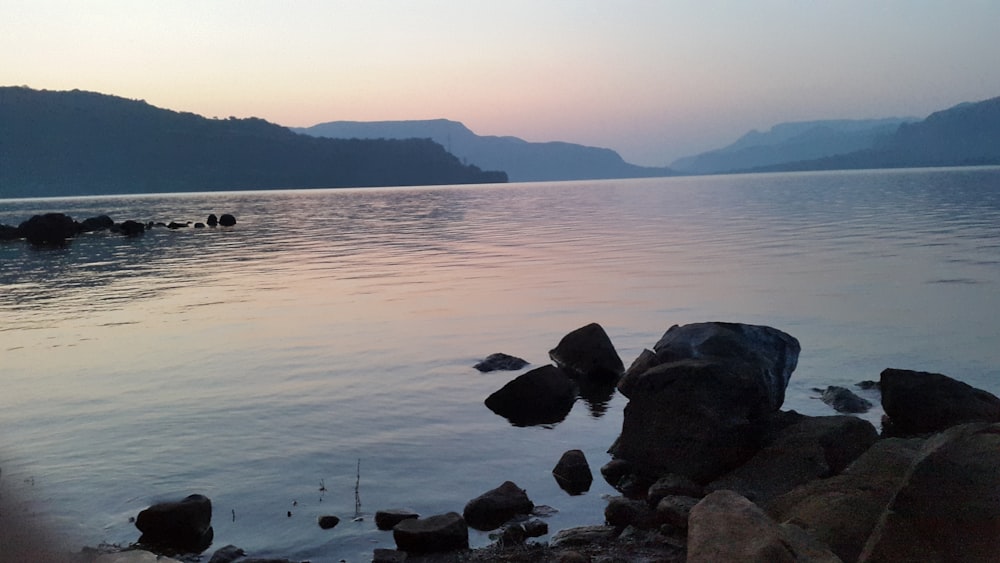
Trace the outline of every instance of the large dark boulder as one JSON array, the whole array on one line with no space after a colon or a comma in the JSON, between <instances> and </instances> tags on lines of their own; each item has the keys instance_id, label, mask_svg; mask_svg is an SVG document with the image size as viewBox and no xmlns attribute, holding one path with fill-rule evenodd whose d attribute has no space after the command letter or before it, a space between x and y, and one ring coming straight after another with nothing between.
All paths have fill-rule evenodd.
<instances>
[{"instance_id":1,"label":"large dark boulder","mask_svg":"<svg viewBox=\"0 0 1000 563\"><path fill-rule=\"evenodd\" d=\"M158 503L140 512L135 521L135 525L142 533L138 543L166 548L180 552L201 552L211 544L213 533L211 526L212 509L210 498L195 493L179 501Z\"/></svg>"},{"instance_id":2,"label":"large dark boulder","mask_svg":"<svg viewBox=\"0 0 1000 563\"><path fill-rule=\"evenodd\" d=\"M899 561L936 561L995 562L1000 554L1000 479L997 472L1000 467L1000 424L974 423L953 427L928 439L921 449L905 477L904 481L881 516L859 559L864 562Z\"/></svg>"},{"instance_id":3,"label":"large dark boulder","mask_svg":"<svg viewBox=\"0 0 1000 563\"><path fill-rule=\"evenodd\" d=\"M554 349L550 350L549 355L554 363L568 372L572 377L596 379L612 383L617 382L624 372L624 366L605 330L598 323L592 323L566 334Z\"/></svg>"},{"instance_id":4,"label":"large dark boulder","mask_svg":"<svg viewBox=\"0 0 1000 563\"><path fill-rule=\"evenodd\" d=\"M888 368L881 373L880 384L882 395L882 404L889 423L884 426L884 434L894 436L907 436L938 432L959 424L971 422L1000 422L1000 399L986 391L978 389L942 374Z\"/></svg>"},{"instance_id":5,"label":"large dark boulder","mask_svg":"<svg viewBox=\"0 0 1000 563\"><path fill-rule=\"evenodd\" d=\"M61 213L48 213L41 215L36 215L19 225L19 230L23 237L33 244L38 245L59 245L63 244L77 233L77 226L71 217Z\"/></svg>"},{"instance_id":6,"label":"large dark boulder","mask_svg":"<svg viewBox=\"0 0 1000 563\"><path fill-rule=\"evenodd\" d=\"M558 484L563 490L572 495L579 495L589 490L593 480L593 475L583 451L577 449L565 452L557 463L552 472Z\"/></svg>"},{"instance_id":7,"label":"large dark boulder","mask_svg":"<svg viewBox=\"0 0 1000 563\"><path fill-rule=\"evenodd\" d=\"M128 237L135 237L143 234L146 229L146 224L132 220L127 220L112 227L112 231L115 232L120 233Z\"/></svg>"},{"instance_id":8,"label":"large dark boulder","mask_svg":"<svg viewBox=\"0 0 1000 563\"><path fill-rule=\"evenodd\" d=\"M390 530L397 524L403 520L419 518L419 514L411 510L405 509L387 509L376 511L375 518L376 527L380 530Z\"/></svg>"},{"instance_id":9,"label":"large dark boulder","mask_svg":"<svg viewBox=\"0 0 1000 563\"><path fill-rule=\"evenodd\" d=\"M463 512L463 516L468 525L478 530L485 531L496 529L515 516L531 514L534 504L528 497L525 491L509 480L498 487L483 494L467 503Z\"/></svg>"},{"instance_id":10,"label":"large dark boulder","mask_svg":"<svg viewBox=\"0 0 1000 563\"><path fill-rule=\"evenodd\" d=\"M218 220L218 225L226 227L235 225L236 221L235 217L231 214L226 213L221 215Z\"/></svg>"},{"instance_id":11,"label":"large dark boulder","mask_svg":"<svg viewBox=\"0 0 1000 563\"><path fill-rule=\"evenodd\" d=\"M560 369L551 365L546 365L527 372L517 377L489 396L485 401L486 406L495 413L505 417L513 424L519 426L526 426L557 423L562 421L571 410L577 395L577 389L573 381Z\"/></svg>"},{"instance_id":12,"label":"large dark boulder","mask_svg":"<svg viewBox=\"0 0 1000 563\"><path fill-rule=\"evenodd\" d=\"M217 216L213 213L214 214L211 214L207 217L206 222L207 223L209 227L215 227L218 225L219 221Z\"/></svg>"},{"instance_id":13,"label":"large dark boulder","mask_svg":"<svg viewBox=\"0 0 1000 563\"><path fill-rule=\"evenodd\" d=\"M407 519L400 522L393 528L393 537L399 550L412 554L453 551L468 548L468 527L462 516L454 512L450 512L442 515L431 516L427 518Z\"/></svg>"},{"instance_id":14,"label":"large dark boulder","mask_svg":"<svg viewBox=\"0 0 1000 563\"><path fill-rule=\"evenodd\" d=\"M766 510L774 498L808 482L837 475L878 440L878 432L870 422L851 416L827 416L823 417L808 417L782 430L774 441L756 453L749 461L708 485L709 490L734 490Z\"/></svg>"},{"instance_id":15,"label":"large dark boulder","mask_svg":"<svg viewBox=\"0 0 1000 563\"><path fill-rule=\"evenodd\" d=\"M618 389L631 401L625 406L622 432L609 451L614 457L632 462L646 475L673 473L685 476L701 484L707 483L741 464L763 445L774 416L783 402L785 387L797 362L799 344L792 336L771 327L728 323L700 323L670 328L655 346L654 357L645 352L618 384Z\"/></svg>"}]
</instances>

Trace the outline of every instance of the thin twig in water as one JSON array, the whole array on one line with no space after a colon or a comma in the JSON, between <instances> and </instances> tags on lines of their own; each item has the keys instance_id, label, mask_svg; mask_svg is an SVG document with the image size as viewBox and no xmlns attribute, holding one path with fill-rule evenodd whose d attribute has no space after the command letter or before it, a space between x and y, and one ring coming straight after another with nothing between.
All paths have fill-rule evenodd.
<instances>
[{"instance_id":1,"label":"thin twig in water","mask_svg":"<svg viewBox=\"0 0 1000 563\"><path fill-rule=\"evenodd\" d=\"M355 516L356 518L360 516L361 506L361 502L359 493L360 481L360 459L358 457L355 489Z\"/></svg>"}]
</instances>

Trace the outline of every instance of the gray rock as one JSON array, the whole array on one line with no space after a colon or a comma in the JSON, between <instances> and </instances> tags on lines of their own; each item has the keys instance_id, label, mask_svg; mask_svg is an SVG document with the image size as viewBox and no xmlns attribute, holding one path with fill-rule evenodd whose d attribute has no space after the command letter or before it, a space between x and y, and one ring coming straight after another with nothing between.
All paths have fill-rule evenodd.
<instances>
[{"instance_id":1,"label":"gray rock","mask_svg":"<svg viewBox=\"0 0 1000 563\"><path fill-rule=\"evenodd\" d=\"M234 545L230 544L216 550L209 561L209 563L231 563L246 555L244 550Z\"/></svg>"},{"instance_id":2,"label":"gray rock","mask_svg":"<svg viewBox=\"0 0 1000 563\"><path fill-rule=\"evenodd\" d=\"M527 426L560 423L571 410L577 395L577 388L571 379L560 369L550 364L532 370L517 377L489 396L485 402L486 406L495 413L506 418L513 424L519 426Z\"/></svg>"},{"instance_id":3,"label":"gray rock","mask_svg":"<svg viewBox=\"0 0 1000 563\"><path fill-rule=\"evenodd\" d=\"M566 334L554 349L550 350L549 355L554 363L565 370L574 377L588 378L615 383L624 374L624 366L605 330L598 323L592 323Z\"/></svg>"},{"instance_id":4,"label":"gray rock","mask_svg":"<svg viewBox=\"0 0 1000 563\"><path fill-rule=\"evenodd\" d=\"M390 530L397 524L403 520L419 518L419 514L411 510L405 509L387 509L377 511L374 516L376 527L380 530Z\"/></svg>"},{"instance_id":5,"label":"gray rock","mask_svg":"<svg viewBox=\"0 0 1000 563\"><path fill-rule=\"evenodd\" d=\"M201 552L211 544L212 536L211 519L212 511L210 499L202 495L193 494L180 501L155 504L140 512L136 518L135 525L142 533L138 543L166 547L182 552Z\"/></svg>"},{"instance_id":6,"label":"gray rock","mask_svg":"<svg viewBox=\"0 0 1000 563\"><path fill-rule=\"evenodd\" d=\"M463 517L470 527L484 532L498 528L506 522L519 515L529 515L533 511L534 505L527 496L526 492L511 481L506 481L498 487L483 494L467 503L463 512Z\"/></svg>"},{"instance_id":7,"label":"gray rock","mask_svg":"<svg viewBox=\"0 0 1000 563\"><path fill-rule=\"evenodd\" d=\"M884 434L894 436L908 436L938 432L959 424L971 422L1000 422L1000 399L988 392L980 390L941 374L888 368L881 373L882 404L890 423L884 426Z\"/></svg>"},{"instance_id":8,"label":"gray rock","mask_svg":"<svg viewBox=\"0 0 1000 563\"><path fill-rule=\"evenodd\" d=\"M528 362L520 358L502 353L496 353L488 355L484 360L474 365L474 368L481 372L488 372L498 370L518 370L528 365Z\"/></svg>"},{"instance_id":9,"label":"gray rock","mask_svg":"<svg viewBox=\"0 0 1000 563\"><path fill-rule=\"evenodd\" d=\"M840 386L829 386L822 391L821 400L838 412L849 413L864 413L869 411L872 406L871 402L857 395L848 389Z\"/></svg>"},{"instance_id":10,"label":"gray rock","mask_svg":"<svg viewBox=\"0 0 1000 563\"><path fill-rule=\"evenodd\" d=\"M393 529L393 536L398 550L413 554L450 551L468 548L468 527L462 516L454 512L450 512L445 514L432 516L427 518L409 519L399 522Z\"/></svg>"},{"instance_id":11,"label":"gray rock","mask_svg":"<svg viewBox=\"0 0 1000 563\"><path fill-rule=\"evenodd\" d=\"M767 508L772 499L810 481L835 475L839 473L877 441L878 434L875 428L867 421L855 417L842 416L808 417L782 431L774 442L762 449L743 465L708 485L709 490L731 489L748 498L761 507Z\"/></svg>"},{"instance_id":12,"label":"gray rock","mask_svg":"<svg viewBox=\"0 0 1000 563\"><path fill-rule=\"evenodd\" d=\"M581 450L569 450L563 454L552 472L557 482L562 489L572 495L579 495L589 490L593 480L593 476L591 470L584 454Z\"/></svg>"},{"instance_id":13,"label":"gray rock","mask_svg":"<svg viewBox=\"0 0 1000 563\"><path fill-rule=\"evenodd\" d=\"M858 561L864 562L891 561L937 561L994 562L1000 553L1000 481L997 476L1000 465L1000 424L973 423L954 427L927 439L908 471L902 484L881 516Z\"/></svg>"},{"instance_id":14,"label":"gray rock","mask_svg":"<svg viewBox=\"0 0 1000 563\"><path fill-rule=\"evenodd\" d=\"M406 552L390 549L378 548L373 551L372 563L404 563L407 558Z\"/></svg>"},{"instance_id":15,"label":"gray rock","mask_svg":"<svg viewBox=\"0 0 1000 563\"><path fill-rule=\"evenodd\" d=\"M687 563L747 562L807 562L840 563L840 559L818 541L812 539L800 529L790 524L780 525L765 514L761 509L734 491L723 490L711 493L691 509L688 526Z\"/></svg>"}]
</instances>

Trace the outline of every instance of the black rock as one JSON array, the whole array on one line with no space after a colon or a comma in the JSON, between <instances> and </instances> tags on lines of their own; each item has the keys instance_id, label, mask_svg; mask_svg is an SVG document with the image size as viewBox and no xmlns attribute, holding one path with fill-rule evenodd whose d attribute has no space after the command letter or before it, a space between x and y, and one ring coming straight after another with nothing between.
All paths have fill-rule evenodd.
<instances>
[{"instance_id":1,"label":"black rock","mask_svg":"<svg viewBox=\"0 0 1000 563\"><path fill-rule=\"evenodd\" d=\"M23 236L19 228L8 225L0 224L0 241L15 240L23 238Z\"/></svg>"},{"instance_id":2,"label":"black rock","mask_svg":"<svg viewBox=\"0 0 1000 563\"><path fill-rule=\"evenodd\" d=\"M218 220L217 216L214 214L210 214L207 218L206 222L208 226L213 227L217 226L219 221Z\"/></svg>"},{"instance_id":3,"label":"black rock","mask_svg":"<svg viewBox=\"0 0 1000 563\"><path fill-rule=\"evenodd\" d=\"M212 507L210 499L202 495L195 494L187 497L181 501L158 503L140 512L136 518L135 525L142 533L138 543L165 547L182 552L202 552L211 544L213 534L211 526Z\"/></svg>"},{"instance_id":4,"label":"black rock","mask_svg":"<svg viewBox=\"0 0 1000 563\"><path fill-rule=\"evenodd\" d=\"M147 227L142 223L132 220L127 220L112 227L113 232L118 232L128 237L135 237L143 234Z\"/></svg>"},{"instance_id":5,"label":"black rock","mask_svg":"<svg viewBox=\"0 0 1000 563\"><path fill-rule=\"evenodd\" d=\"M563 454L552 472L558 484L563 490L572 495L579 495L589 490L593 480L593 476L591 470L584 454L581 450L569 450Z\"/></svg>"},{"instance_id":6,"label":"black rock","mask_svg":"<svg viewBox=\"0 0 1000 563\"><path fill-rule=\"evenodd\" d=\"M986 391L977 389L942 374L888 368L881 373L882 404L891 424L885 426L884 431L888 435L903 436L938 432L955 425L970 422L1000 422L1000 399Z\"/></svg>"},{"instance_id":7,"label":"black rock","mask_svg":"<svg viewBox=\"0 0 1000 563\"><path fill-rule=\"evenodd\" d=\"M42 215L36 215L21 224L18 228L24 238L34 245L60 245L65 244L66 240L74 236L77 232L77 226L71 217L61 213L50 213Z\"/></svg>"},{"instance_id":8,"label":"black rock","mask_svg":"<svg viewBox=\"0 0 1000 563\"><path fill-rule=\"evenodd\" d=\"M330 529L336 526L340 521L339 517L332 515L325 515L318 518L318 523L319 527L325 530Z\"/></svg>"},{"instance_id":9,"label":"black rock","mask_svg":"<svg viewBox=\"0 0 1000 563\"><path fill-rule=\"evenodd\" d=\"M462 516L454 512L443 514L421 519L407 519L397 524L393 529L393 537L399 550L412 554L439 552L468 549L468 527Z\"/></svg>"},{"instance_id":10,"label":"black rock","mask_svg":"<svg viewBox=\"0 0 1000 563\"><path fill-rule=\"evenodd\" d=\"M549 351L549 355L555 364L568 372L571 376L590 378L612 382L617 382L624 372L624 366L605 330L598 323L592 323L573 331L563 337L555 348Z\"/></svg>"},{"instance_id":11,"label":"black rock","mask_svg":"<svg viewBox=\"0 0 1000 563\"><path fill-rule=\"evenodd\" d=\"M79 228L80 232L92 232L110 229L114 225L114 221L107 215L102 215L94 217L88 218L79 224Z\"/></svg>"},{"instance_id":12,"label":"black rock","mask_svg":"<svg viewBox=\"0 0 1000 563\"><path fill-rule=\"evenodd\" d=\"M551 365L546 365L523 374L514 379L492 394L485 401L486 406L495 413L505 417L513 424L519 426L526 426L557 423L563 420L570 411L576 399L577 391L575 384L561 369Z\"/></svg>"},{"instance_id":13,"label":"black rock","mask_svg":"<svg viewBox=\"0 0 1000 563\"><path fill-rule=\"evenodd\" d=\"M218 224L225 227L232 226L236 224L236 220L233 215L226 213L228 214L223 214L219 217Z\"/></svg>"},{"instance_id":14,"label":"black rock","mask_svg":"<svg viewBox=\"0 0 1000 563\"><path fill-rule=\"evenodd\" d=\"M388 509L376 511L375 518L376 527L381 530L390 530L397 524L403 520L419 518L419 514L413 511L404 509Z\"/></svg>"},{"instance_id":15,"label":"black rock","mask_svg":"<svg viewBox=\"0 0 1000 563\"><path fill-rule=\"evenodd\" d=\"M525 491L509 480L497 487L468 502L463 511L463 517L470 527L483 531L489 531L497 528L516 516L531 514L534 504L529 499Z\"/></svg>"},{"instance_id":16,"label":"black rock","mask_svg":"<svg viewBox=\"0 0 1000 563\"><path fill-rule=\"evenodd\" d=\"M495 353L488 356L482 361L473 366L481 372L488 372L498 370L518 370L528 365L528 362L520 358L502 353Z\"/></svg>"}]
</instances>

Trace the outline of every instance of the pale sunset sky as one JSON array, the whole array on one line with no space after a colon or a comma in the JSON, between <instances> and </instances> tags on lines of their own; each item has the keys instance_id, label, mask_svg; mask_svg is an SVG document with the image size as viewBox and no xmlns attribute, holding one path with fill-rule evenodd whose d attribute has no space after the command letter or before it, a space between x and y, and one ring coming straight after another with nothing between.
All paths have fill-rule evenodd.
<instances>
[{"instance_id":1,"label":"pale sunset sky","mask_svg":"<svg viewBox=\"0 0 1000 563\"><path fill-rule=\"evenodd\" d=\"M611 148L635 164L665 165L677 158L728 144L750 129L764 130L781 121L925 115L958 103L1000 97L1000 0L677 1L663 0L396 0L0 0L0 85L56 90L80 89L144 100L155 106L213 117L259 117L285 126L308 126L332 120L395 120L441 118L458 120L480 135L512 135L531 141L557 140Z\"/></svg>"}]
</instances>

